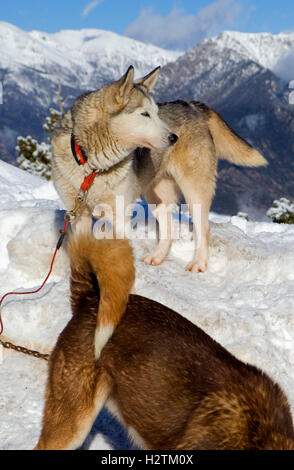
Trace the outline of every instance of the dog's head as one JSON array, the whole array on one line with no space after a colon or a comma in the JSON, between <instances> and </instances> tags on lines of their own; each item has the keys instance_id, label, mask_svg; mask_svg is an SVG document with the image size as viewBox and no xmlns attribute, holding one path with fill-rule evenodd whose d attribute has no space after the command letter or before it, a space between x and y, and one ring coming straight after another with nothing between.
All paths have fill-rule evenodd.
<instances>
[{"instance_id":1,"label":"dog's head","mask_svg":"<svg viewBox=\"0 0 294 470\"><path fill-rule=\"evenodd\" d=\"M158 107L151 96L150 93L156 82L159 75L160 67L158 67L146 76L134 82L134 69L131 65L126 73L117 81L106 85L99 90L85 94L76 100L72 111L74 127L73 131L89 157L95 161L102 152L113 164L138 147L145 147L163 150L176 143L177 137L158 116Z\"/></svg>"},{"instance_id":2,"label":"dog's head","mask_svg":"<svg viewBox=\"0 0 294 470\"><path fill-rule=\"evenodd\" d=\"M164 150L176 142L177 137L162 120L158 117L158 107L151 96L150 93L158 78L161 67L158 67L146 76L138 80L134 81L134 70L131 66L126 73L116 84L118 91L115 98L119 106L119 112L110 120L110 128L113 134L119 137L119 139L134 147L141 147L154 148L158 150Z\"/></svg>"}]
</instances>

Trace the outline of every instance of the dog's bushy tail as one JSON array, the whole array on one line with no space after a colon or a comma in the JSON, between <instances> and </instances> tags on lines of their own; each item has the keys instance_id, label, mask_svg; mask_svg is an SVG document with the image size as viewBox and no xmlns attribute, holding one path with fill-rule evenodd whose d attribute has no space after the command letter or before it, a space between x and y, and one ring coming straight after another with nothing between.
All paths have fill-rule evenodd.
<instances>
[{"instance_id":1,"label":"dog's bushy tail","mask_svg":"<svg viewBox=\"0 0 294 470\"><path fill-rule=\"evenodd\" d=\"M193 106L204 115L207 120L209 129L212 135L216 150L217 156L219 158L225 159L232 163L237 165L253 167L264 166L268 164L267 160L247 142L235 133L217 113L203 104L198 102L193 102L192 105Z\"/></svg>"},{"instance_id":2,"label":"dog's bushy tail","mask_svg":"<svg viewBox=\"0 0 294 470\"><path fill-rule=\"evenodd\" d=\"M97 240L91 235L79 235L72 237L69 243L69 251L71 262L71 276L72 310L73 314L77 313L81 306L81 302L87 303L89 308L98 308L97 317L97 323L94 344L95 359L98 359L103 348L106 344L125 311L128 297L133 285L135 277L135 271L131 245L127 240Z\"/></svg>"}]
</instances>

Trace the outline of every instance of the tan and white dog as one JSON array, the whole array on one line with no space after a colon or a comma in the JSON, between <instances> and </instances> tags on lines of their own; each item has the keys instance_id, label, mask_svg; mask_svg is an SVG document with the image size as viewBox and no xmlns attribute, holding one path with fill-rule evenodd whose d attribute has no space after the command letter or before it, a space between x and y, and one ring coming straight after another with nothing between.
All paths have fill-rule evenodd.
<instances>
[{"instance_id":1,"label":"tan and white dog","mask_svg":"<svg viewBox=\"0 0 294 470\"><path fill-rule=\"evenodd\" d=\"M178 202L181 191L184 196L193 216L193 207L197 205L201 210L200 215L194 222L197 243L193 257L186 269L194 273L203 272L207 269L209 241L209 231L208 216L215 190L218 158L225 158L236 165L255 166L266 165L266 160L245 141L234 133L217 113L200 103L179 101L157 105L149 94L159 75L159 67L144 78L134 81L134 70L131 66L122 78L99 89L77 98L72 109L65 114L52 139L53 151L53 177L56 188L68 209L73 209L77 193L85 175L90 174L92 170L97 170L97 175L87 197L87 202L79 212L76 225L77 230L89 231L91 226L91 214L101 214L100 206L106 205L111 208L115 220L116 216L116 196L123 196L126 207L142 195L150 204L157 204L159 208L155 213L160 223L160 207L171 206ZM158 265L165 259L171 246L172 238L172 220L171 211L167 212L166 232L159 223L159 244L153 254L146 254L144 261L149 264ZM73 157L72 146L73 138L87 159L86 164L79 166Z\"/></svg>"},{"instance_id":2,"label":"tan and white dog","mask_svg":"<svg viewBox=\"0 0 294 470\"><path fill-rule=\"evenodd\" d=\"M42 430L36 450L71 449L80 447L90 431L95 419L104 404L120 420L138 446L144 449L211 450L294 450L294 429L288 401L281 388L260 370L237 359L199 328L172 310L152 300L129 294L133 284L135 274L131 249L127 240L98 240L91 236L80 235L70 241L71 271L71 297L73 317L60 335L50 359ZM99 360L95 361L94 351L95 333L100 315L112 323L120 319L112 337L103 349Z\"/></svg>"}]
</instances>

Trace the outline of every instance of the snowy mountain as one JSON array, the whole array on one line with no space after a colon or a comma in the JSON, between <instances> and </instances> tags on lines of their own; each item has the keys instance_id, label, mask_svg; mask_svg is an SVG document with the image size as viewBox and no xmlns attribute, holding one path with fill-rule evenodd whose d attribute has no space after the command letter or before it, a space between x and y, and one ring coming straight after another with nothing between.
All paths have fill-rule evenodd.
<instances>
[{"instance_id":1,"label":"snowy mountain","mask_svg":"<svg viewBox=\"0 0 294 470\"><path fill-rule=\"evenodd\" d=\"M264 222L254 223L238 217L227 217L210 213L211 236L208 271L202 275L194 275L185 271L184 267L193 255L194 242L187 237L175 241L168 259L159 267L147 266L140 260L145 252L153 250L156 240L133 239L136 271L135 293L158 301L170 307L203 329L240 359L260 367L282 386L294 414L294 288L294 226ZM59 234L58 230L64 225L62 205L51 182L47 182L0 161L0 297L10 290L31 290L40 286L47 272ZM0 347L0 450L32 449L36 443L40 430L48 365L45 361ZM58 252L52 275L45 287L36 295L9 297L5 299L2 310L4 325L4 339L46 353L51 351L59 334L70 318L69 283L69 262L64 244ZM91 437L85 447L92 449L129 449L131 445L113 418L102 412L93 427ZM138 229L144 239L145 225L139 224Z\"/></svg>"},{"instance_id":2,"label":"snowy mountain","mask_svg":"<svg viewBox=\"0 0 294 470\"><path fill-rule=\"evenodd\" d=\"M67 104L71 103L73 98L86 91L98 88L103 84L120 76L131 63L136 67L137 76L141 76L159 64L163 66L160 79L154 90L154 95L158 102L179 99L204 101L218 111L239 134L260 149L270 163L267 169L244 169L221 163L217 193L213 208L228 213L235 213L239 210L251 211L253 206L262 208L263 214L273 200L282 196L293 198L294 190L294 106L290 104L288 83L285 79L290 70L287 58L293 58L294 44L294 33L284 33L273 35L265 33L251 34L227 31L213 38L206 39L184 54L179 52L166 50L106 31L92 29L77 31L62 31L53 35L37 31L25 32L9 24L0 22L0 78L3 82L3 103L0 107L0 157L7 161L14 161L14 149L17 135L31 135L37 138L43 138L42 124L50 106L56 106L56 96L58 80L63 84L63 95L72 97Z\"/></svg>"},{"instance_id":3,"label":"snowy mountain","mask_svg":"<svg viewBox=\"0 0 294 470\"><path fill-rule=\"evenodd\" d=\"M236 51L244 60L250 60L255 62L263 67L273 71L277 71L280 61L293 53L294 47L294 32L282 33L275 35L268 33L243 33L232 31L225 31L216 37L204 40L203 44L207 43L216 44L220 50L229 49Z\"/></svg>"},{"instance_id":4,"label":"snowy mountain","mask_svg":"<svg viewBox=\"0 0 294 470\"><path fill-rule=\"evenodd\" d=\"M158 93L161 97L164 93L170 94L175 92L180 93L184 92L187 96L195 98L200 95L204 98L212 95L216 101L219 94L228 93L233 79L236 84L261 70L269 70L274 73L280 58L286 56L290 51L294 51L294 34L273 36L268 34L248 34L233 32L225 32L214 38L204 40L179 58L179 59L165 68L165 74L161 74L162 87ZM208 81L213 85L212 89L207 87ZM261 42L262 37L272 41ZM168 87L174 81L172 92ZM180 80L177 78L181 70ZM200 80L195 85L195 80ZM281 40L285 36L287 40Z\"/></svg>"},{"instance_id":5,"label":"snowy mountain","mask_svg":"<svg viewBox=\"0 0 294 470\"><path fill-rule=\"evenodd\" d=\"M61 31L54 34L50 34L38 31L26 32L7 23L0 22L1 69L8 69L10 81L22 86L23 93L36 93L35 82L29 79L30 72L47 78L57 85L59 79L64 86L84 89L99 88L106 81L112 80L123 74L131 63L135 66L138 75L142 75L159 64L165 64L176 59L180 54L179 52L169 51L150 45L107 31L92 29L86 29L78 31L71 30ZM36 96L42 106L48 105L52 101L47 91L45 104L40 96Z\"/></svg>"}]
</instances>

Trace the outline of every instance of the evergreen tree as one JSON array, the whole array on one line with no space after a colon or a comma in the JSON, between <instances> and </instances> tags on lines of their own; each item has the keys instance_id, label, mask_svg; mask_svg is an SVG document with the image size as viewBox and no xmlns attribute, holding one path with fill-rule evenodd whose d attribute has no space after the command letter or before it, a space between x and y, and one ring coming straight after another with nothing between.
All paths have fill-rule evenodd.
<instances>
[{"instance_id":1,"label":"evergreen tree","mask_svg":"<svg viewBox=\"0 0 294 470\"><path fill-rule=\"evenodd\" d=\"M43 130L49 134L50 134L53 132L58 122L58 121L62 115L61 112L53 108L50 108L49 113L51 114L45 118L45 122L43 125Z\"/></svg>"},{"instance_id":2,"label":"evergreen tree","mask_svg":"<svg viewBox=\"0 0 294 470\"><path fill-rule=\"evenodd\" d=\"M274 222L279 223L290 224L294 224L294 202L289 200L285 198L280 198L279 200L275 200L273 203L273 207L270 208L267 212L267 216L271 218Z\"/></svg>"},{"instance_id":3,"label":"evergreen tree","mask_svg":"<svg viewBox=\"0 0 294 470\"><path fill-rule=\"evenodd\" d=\"M50 144L43 142L39 143L34 139L30 135L26 137L18 137L17 140L16 152L18 153L17 162L20 168L31 173L39 176L48 180L52 179L51 178L51 162L52 156L50 148Z\"/></svg>"},{"instance_id":4,"label":"evergreen tree","mask_svg":"<svg viewBox=\"0 0 294 470\"><path fill-rule=\"evenodd\" d=\"M43 125L44 131L49 134L47 141L39 143L38 141L30 136L17 138L17 142L16 151L18 155L17 162L20 168L31 173L39 176L48 180L51 180L52 160L52 155L50 141L50 137L60 119L64 113L64 106L66 101L69 97L64 100L62 96L61 84L59 83L57 96L60 112L52 107L49 111L49 116L47 116Z\"/></svg>"}]
</instances>

